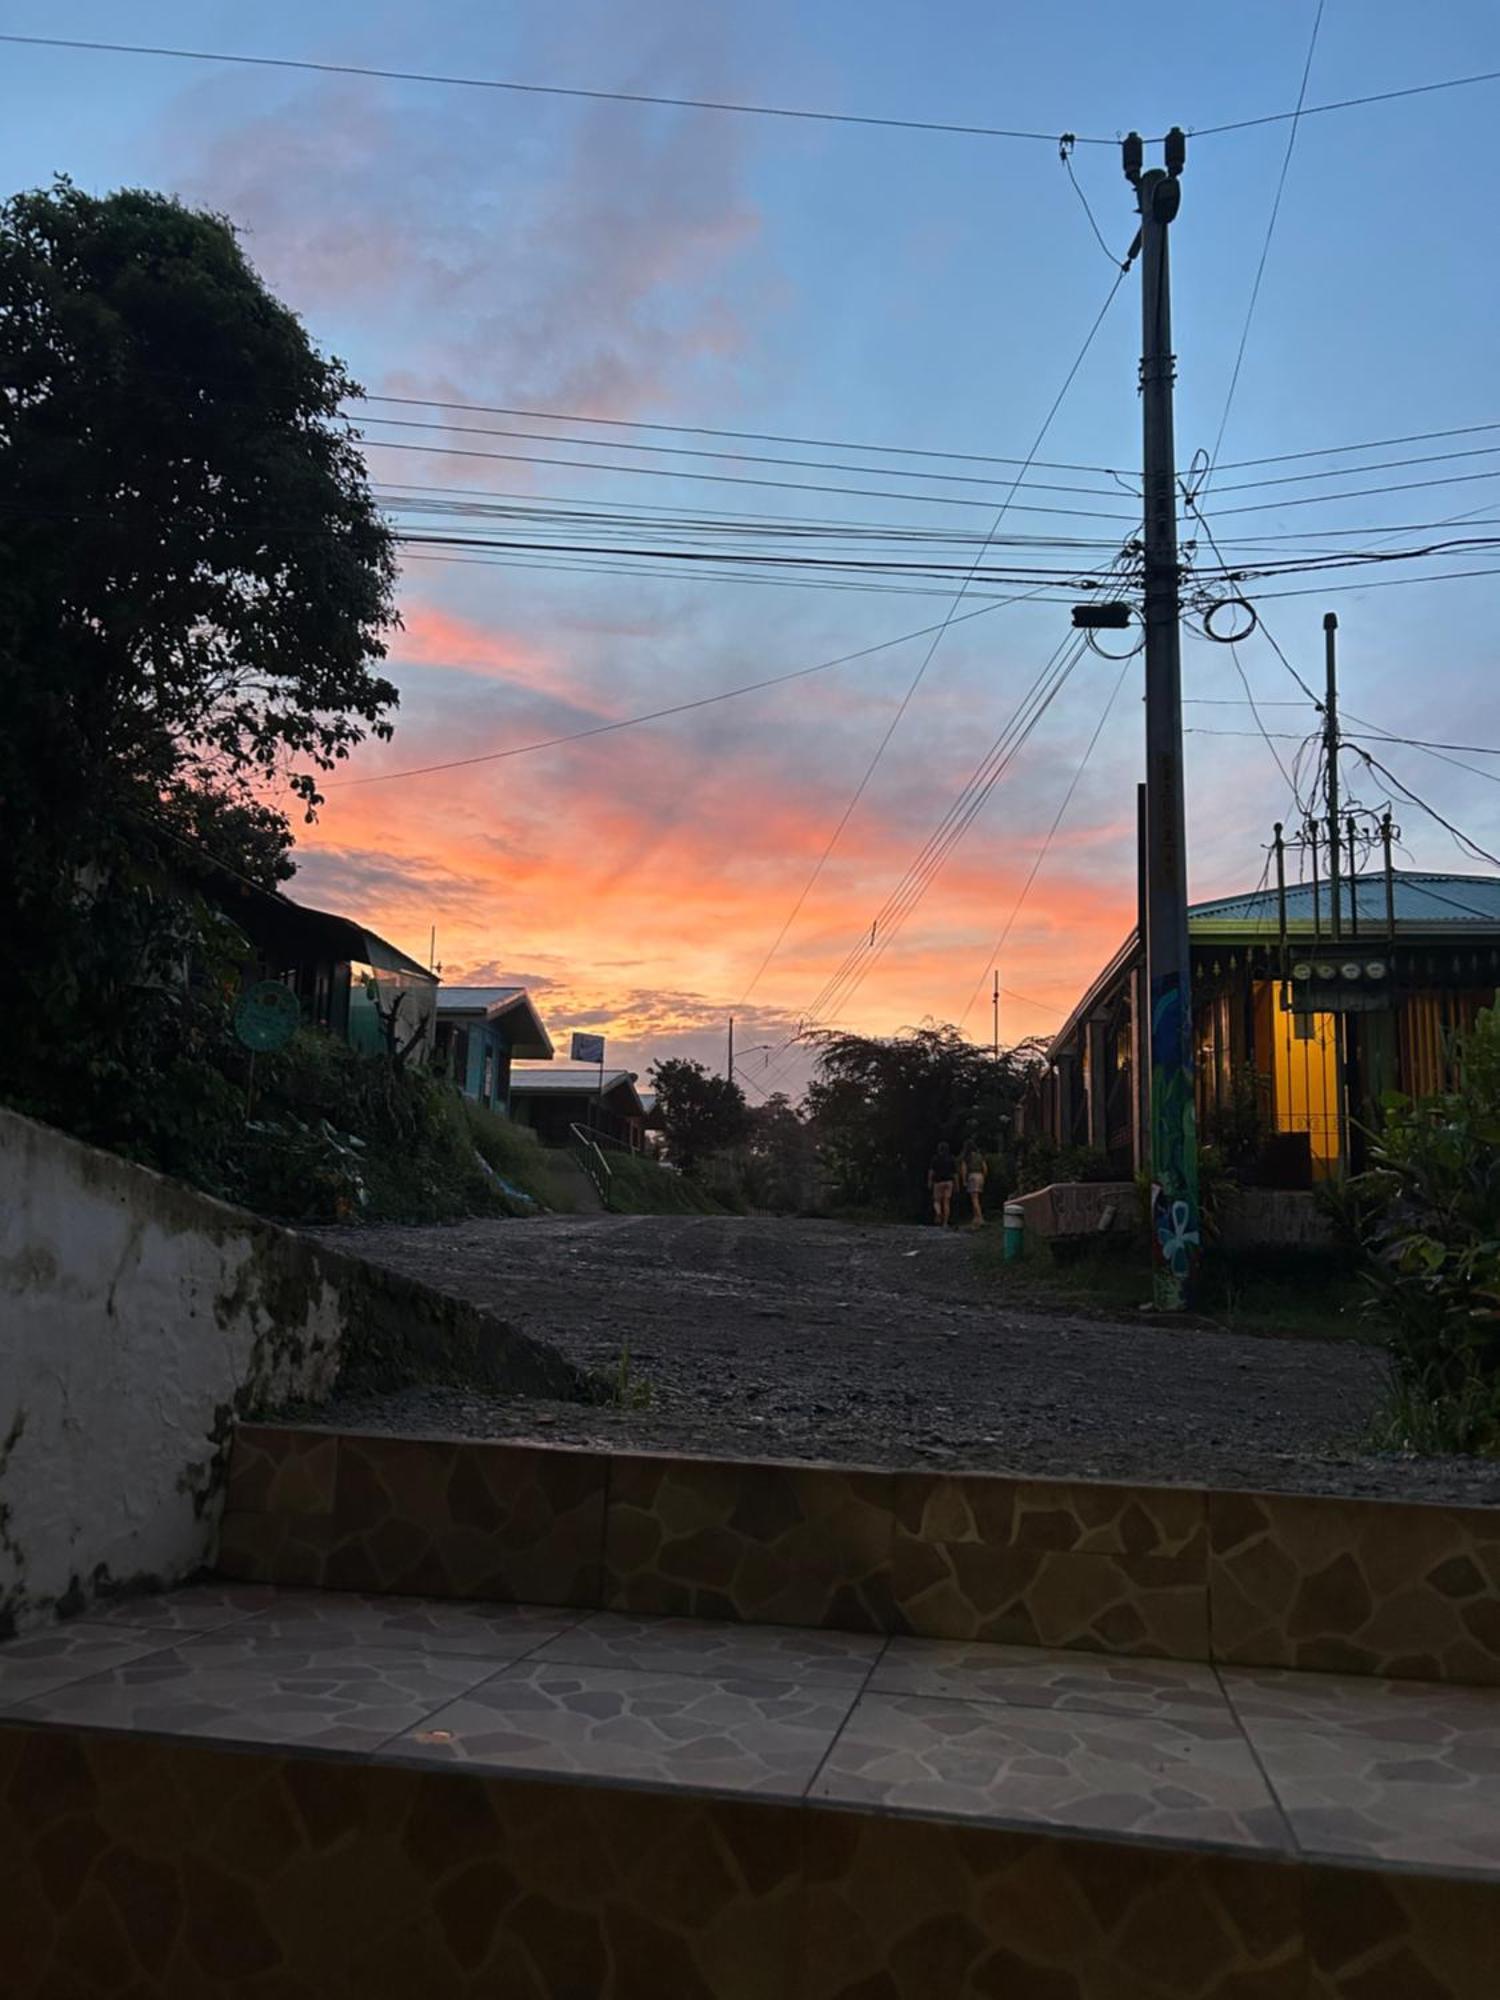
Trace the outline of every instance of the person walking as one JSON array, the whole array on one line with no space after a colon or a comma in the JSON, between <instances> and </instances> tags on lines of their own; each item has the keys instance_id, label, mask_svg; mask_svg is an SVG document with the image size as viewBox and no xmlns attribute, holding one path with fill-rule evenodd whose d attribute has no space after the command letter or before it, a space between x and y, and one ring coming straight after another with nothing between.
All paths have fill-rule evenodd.
<instances>
[{"instance_id":1,"label":"person walking","mask_svg":"<svg viewBox=\"0 0 1500 2000\"><path fill-rule=\"evenodd\" d=\"M951 1205L957 1173L957 1165L950 1144L946 1140L940 1142L930 1164L927 1179L933 1206L933 1219L938 1226L946 1227L949 1221Z\"/></svg>"},{"instance_id":2,"label":"person walking","mask_svg":"<svg viewBox=\"0 0 1500 2000\"><path fill-rule=\"evenodd\" d=\"M987 1176L987 1161L981 1148L971 1139L966 1148L962 1165L964 1186L969 1198L971 1213L970 1227L976 1229L982 1228L984 1223L982 1199Z\"/></svg>"}]
</instances>

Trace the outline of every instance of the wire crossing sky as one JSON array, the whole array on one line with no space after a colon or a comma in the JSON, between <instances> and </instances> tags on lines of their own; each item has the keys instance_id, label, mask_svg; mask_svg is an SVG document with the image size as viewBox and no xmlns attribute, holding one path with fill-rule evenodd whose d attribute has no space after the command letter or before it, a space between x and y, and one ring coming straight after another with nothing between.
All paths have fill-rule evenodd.
<instances>
[{"instance_id":1,"label":"wire crossing sky","mask_svg":"<svg viewBox=\"0 0 1500 2000\"><path fill-rule=\"evenodd\" d=\"M0 41L0 195L67 174L88 191L150 186L230 217L257 268L365 390L347 409L400 546L402 618L386 663L402 694L394 743L362 747L299 835L296 895L354 915L421 958L433 927L449 978L528 985L555 1036L596 1029L632 1068L673 1053L721 1063L726 1014L764 963L735 1031L745 1047L782 1049L761 1081L803 1082L808 1011L883 1033L962 1009L1001 936L1007 1037L1051 1029L1134 921L1135 792L1143 752L1139 668L1070 654L1070 605L1096 593L1139 527L1138 276L1127 276L1033 459L1027 448L1089 325L1137 225L1119 135L1189 132L1173 255L1179 466L1190 493L1213 455L1213 483L1180 523L1195 608L1184 643L1190 880L1201 898L1253 887L1317 714L1323 610L1338 607L1354 785L1392 799L1414 861L1465 871L1500 853L1494 641L1500 558L1500 403L1494 394L1493 115L1500 93L1494 0L1292 0L1185 10L1153 45L1114 0L1050 10L933 0L917 37L899 0L770 0L705 9L697 0L556 0L547 8L356 8L351 0L142 0L126 21L106 0L10 0ZM1238 590L1266 616L1233 650L1201 635L1202 606Z\"/></svg>"}]
</instances>

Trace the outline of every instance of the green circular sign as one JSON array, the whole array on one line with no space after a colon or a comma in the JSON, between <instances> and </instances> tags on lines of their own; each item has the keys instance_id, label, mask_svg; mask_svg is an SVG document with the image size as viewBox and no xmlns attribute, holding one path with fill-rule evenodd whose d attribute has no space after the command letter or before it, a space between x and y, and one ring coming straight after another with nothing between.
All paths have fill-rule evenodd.
<instances>
[{"instance_id":1,"label":"green circular sign","mask_svg":"<svg viewBox=\"0 0 1500 2000\"><path fill-rule=\"evenodd\" d=\"M252 985L242 995L235 1009L235 1027L239 1040L252 1051L267 1052L281 1048L291 1039L301 1022L301 1008L297 997L288 986L276 981L266 980Z\"/></svg>"}]
</instances>

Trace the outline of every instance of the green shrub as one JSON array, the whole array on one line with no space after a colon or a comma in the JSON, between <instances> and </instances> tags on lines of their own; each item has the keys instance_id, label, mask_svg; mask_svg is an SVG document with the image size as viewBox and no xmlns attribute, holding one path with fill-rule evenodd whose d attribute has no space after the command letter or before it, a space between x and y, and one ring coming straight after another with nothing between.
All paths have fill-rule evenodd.
<instances>
[{"instance_id":1,"label":"green shrub","mask_svg":"<svg viewBox=\"0 0 1500 2000\"><path fill-rule=\"evenodd\" d=\"M695 1177L673 1170L640 1155L609 1149L605 1154L610 1170L608 1206L617 1213L684 1214L723 1213L723 1206Z\"/></svg>"},{"instance_id":2,"label":"green shrub","mask_svg":"<svg viewBox=\"0 0 1500 2000\"><path fill-rule=\"evenodd\" d=\"M1363 1248L1370 1306L1388 1325L1394 1387L1383 1435L1410 1448L1500 1454L1500 1013L1482 1011L1470 1033L1453 1041L1461 1088L1415 1101L1394 1096L1386 1100L1383 1128L1372 1139L1370 1168L1351 1184L1344 1215Z\"/></svg>"},{"instance_id":3,"label":"green shrub","mask_svg":"<svg viewBox=\"0 0 1500 2000\"><path fill-rule=\"evenodd\" d=\"M567 1174L558 1174L549 1150L542 1145L535 1132L471 1098L460 1098L461 1111L470 1141L491 1172L511 1189L531 1198L527 1205L566 1212L577 1206Z\"/></svg>"}]
</instances>

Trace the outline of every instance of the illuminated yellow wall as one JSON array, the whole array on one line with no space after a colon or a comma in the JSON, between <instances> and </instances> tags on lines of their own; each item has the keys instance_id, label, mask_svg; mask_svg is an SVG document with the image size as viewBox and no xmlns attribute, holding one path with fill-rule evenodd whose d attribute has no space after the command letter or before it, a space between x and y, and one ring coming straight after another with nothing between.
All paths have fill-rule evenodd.
<instances>
[{"instance_id":1,"label":"illuminated yellow wall","mask_svg":"<svg viewBox=\"0 0 1500 2000\"><path fill-rule=\"evenodd\" d=\"M1274 1127L1278 1132L1307 1132L1314 1178L1326 1179L1337 1171L1340 1159L1335 1016L1323 1012L1299 1016L1283 1011L1275 983L1259 983L1256 995L1257 1049L1271 1049Z\"/></svg>"}]
</instances>

